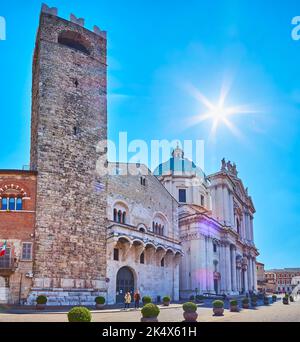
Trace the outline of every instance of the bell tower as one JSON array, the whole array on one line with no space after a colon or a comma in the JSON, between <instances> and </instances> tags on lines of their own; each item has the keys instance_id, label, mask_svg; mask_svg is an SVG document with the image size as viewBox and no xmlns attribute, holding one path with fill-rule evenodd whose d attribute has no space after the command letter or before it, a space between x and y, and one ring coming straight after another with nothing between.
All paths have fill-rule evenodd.
<instances>
[{"instance_id":1,"label":"bell tower","mask_svg":"<svg viewBox=\"0 0 300 342\"><path fill-rule=\"evenodd\" d=\"M93 296L105 292L106 260L106 182L96 170L96 165L99 158L104 159L106 151L101 154L96 147L107 140L107 96L106 33L95 26L93 32L84 28L84 20L71 14L70 22L57 16L57 9L43 5L40 18L33 63L31 142L31 169L38 171L37 184L35 241L33 287L31 294L32 301L40 293L46 294L51 305L83 304L93 300Z\"/></svg>"}]
</instances>

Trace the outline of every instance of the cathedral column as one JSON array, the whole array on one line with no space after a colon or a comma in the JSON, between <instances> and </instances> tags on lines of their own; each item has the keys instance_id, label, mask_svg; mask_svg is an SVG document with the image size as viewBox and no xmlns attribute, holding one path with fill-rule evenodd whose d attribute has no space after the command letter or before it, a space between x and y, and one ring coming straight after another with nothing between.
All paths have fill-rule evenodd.
<instances>
[{"instance_id":1,"label":"cathedral column","mask_svg":"<svg viewBox=\"0 0 300 342\"><path fill-rule=\"evenodd\" d=\"M233 195L231 191L229 189L229 197L230 213L230 222L233 229L235 225L234 214L234 210Z\"/></svg>"},{"instance_id":2,"label":"cathedral column","mask_svg":"<svg viewBox=\"0 0 300 342\"><path fill-rule=\"evenodd\" d=\"M225 246L222 244L220 244L220 258L219 256L220 266L221 281L220 288L221 293L225 292L226 288L226 276L225 259Z\"/></svg>"},{"instance_id":3,"label":"cathedral column","mask_svg":"<svg viewBox=\"0 0 300 342\"><path fill-rule=\"evenodd\" d=\"M237 290L237 277L236 260L236 249L234 246L232 249L231 261L232 269L231 277L232 275L232 291L236 292Z\"/></svg>"},{"instance_id":4,"label":"cathedral column","mask_svg":"<svg viewBox=\"0 0 300 342\"><path fill-rule=\"evenodd\" d=\"M243 259L243 274L244 280L243 278L244 282L244 291L245 293L248 292L249 288L248 283L248 260L245 256Z\"/></svg>"},{"instance_id":5,"label":"cathedral column","mask_svg":"<svg viewBox=\"0 0 300 342\"><path fill-rule=\"evenodd\" d=\"M256 264L256 260L257 259L253 258L254 270L254 290L257 291L257 273Z\"/></svg>"},{"instance_id":6,"label":"cathedral column","mask_svg":"<svg viewBox=\"0 0 300 342\"><path fill-rule=\"evenodd\" d=\"M253 275L252 266L252 261L250 256L248 259L248 281L249 291L253 290L252 289L252 279Z\"/></svg>"},{"instance_id":7,"label":"cathedral column","mask_svg":"<svg viewBox=\"0 0 300 342\"><path fill-rule=\"evenodd\" d=\"M207 291L209 292L213 292L214 290L214 273L213 254L213 246L212 239L208 237L206 239L206 243L207 263L207 271L206 269L207 275L206 273L207 281Z\"/></svg>"},{"instance_id":8,"label":"cathedral column","mask_svg":"<svg viewBox=\"0 0 300 342\"><path fill-rule=\"evenodd\" d=\"M230 246L228 243L225 248L226 266L226 290L227 292L231 292L232 291L231 280L231 253Z\"/></svg>"}]
</instances>

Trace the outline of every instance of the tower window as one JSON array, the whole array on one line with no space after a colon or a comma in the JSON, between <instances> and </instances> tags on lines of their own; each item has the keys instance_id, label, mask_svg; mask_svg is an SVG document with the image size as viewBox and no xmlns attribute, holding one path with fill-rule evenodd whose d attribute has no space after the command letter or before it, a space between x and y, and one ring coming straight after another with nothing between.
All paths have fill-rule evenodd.
<instances>
[{"instance_id":1,"label":"tower window","mask_svg":"<svg viewBox=\"0 0 300 342\"><path fill-rule=\"evenodd\" d=\"M179 202L184 203L186 203L186 189L179 189Z\"/></svg>"},{"instance_id":2,"label":"tower window","mask_svg":"<svg viewBox=\"0 0 300 342\"><path fill-rule=\"evenodd\" d=\"M77 127L75 126L73 129L74 135L77 135L78 131Z\"/></svg>"},{"instance_id":3,"label":"tower window","mask_svg":"<svg viewBox=\"0 0 300 342\"><path fill-rule=\"evenodd\" d=\"M78 87L79 83L77 79L76 78L74 82L76 89Z\"/></svg>"},{"instance_id":4,"label":"tower window","mask_svg":"<svg viewBox=\"0 0 300 342\"><path fill-rule=\"evenodd\" d=\"M161 263L161 267L164 267L165 265L165 260L166 259L162 258Z\"/></svg>"},{"instance_id":5,"label":"tower window","mask_svg":"<svg viewBox=\"0 0 300 342\"><path fill-rule=\"evenodd\" d=\"M80 34L76 32L68 31L65 31L61 32L58 38L58 43L62 45L66 46L70 48L84 53L89 55L90 53L89 49L89 45L85 38Z\"/></svg>"}]
</instances>

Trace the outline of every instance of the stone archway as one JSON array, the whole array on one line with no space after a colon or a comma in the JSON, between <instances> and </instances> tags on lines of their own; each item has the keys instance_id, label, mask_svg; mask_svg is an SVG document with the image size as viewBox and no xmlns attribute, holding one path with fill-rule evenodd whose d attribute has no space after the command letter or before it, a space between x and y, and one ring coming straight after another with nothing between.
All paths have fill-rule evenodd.
<instances>
[{"instance_id":1,"label":"stone archway","mask_svg":"<svg viewBox=\"0 0 300 342\"><path fill-rule=\"evenodd\" d=\"M130 292L133 300L133 297L135 285L135 280L133 271L128 267L124 267L120 268L117 274L116 281L116 303L123 303L124 301L124 297L126 292Z\"/></svg>"}]
</instances>

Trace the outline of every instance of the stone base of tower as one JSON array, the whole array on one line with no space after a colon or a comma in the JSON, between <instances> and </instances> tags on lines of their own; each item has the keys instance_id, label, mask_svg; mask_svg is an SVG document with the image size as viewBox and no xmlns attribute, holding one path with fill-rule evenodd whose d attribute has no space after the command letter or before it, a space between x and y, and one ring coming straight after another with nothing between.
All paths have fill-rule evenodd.
<instances>
[{"instance_id":1,"label":"stone base of tower","mask_svg":"<svg viewBox=\"0 0 300 342\"><path fill-rule=\"evenodd\" d=\"M36 299L39 295L43 295L47 297L47 306L95 306L95 298L98 296L102 296L106 299L106 292L102 291L97 291L89 289L66 289L55 288L51 289L32 289L27 299L26 305L36 305Z\"/></svg>"},{"instance_id":2,"label":"stone base of tower","mask_svg":"<svg viewBox=\"0 0 300 342\"><path fill-rule=\"evenodd\" d=\"M56 287L36 286L38 282L39 283L47 283L48 279L35 279L34 282L36 287L32 288L27 299L26 305L36 305L36 300L39 295L43 295L47 297L47 306L94 306L95 304L95 298L98 296L102 296L107 299L107 290L105 281L96 280L91 282L93 286L88 288L79 286L84 280L61 279L60 282L65 287ZM66 286L71 283L78 285L75 287Z\"/></svg>"}]
</instances>

